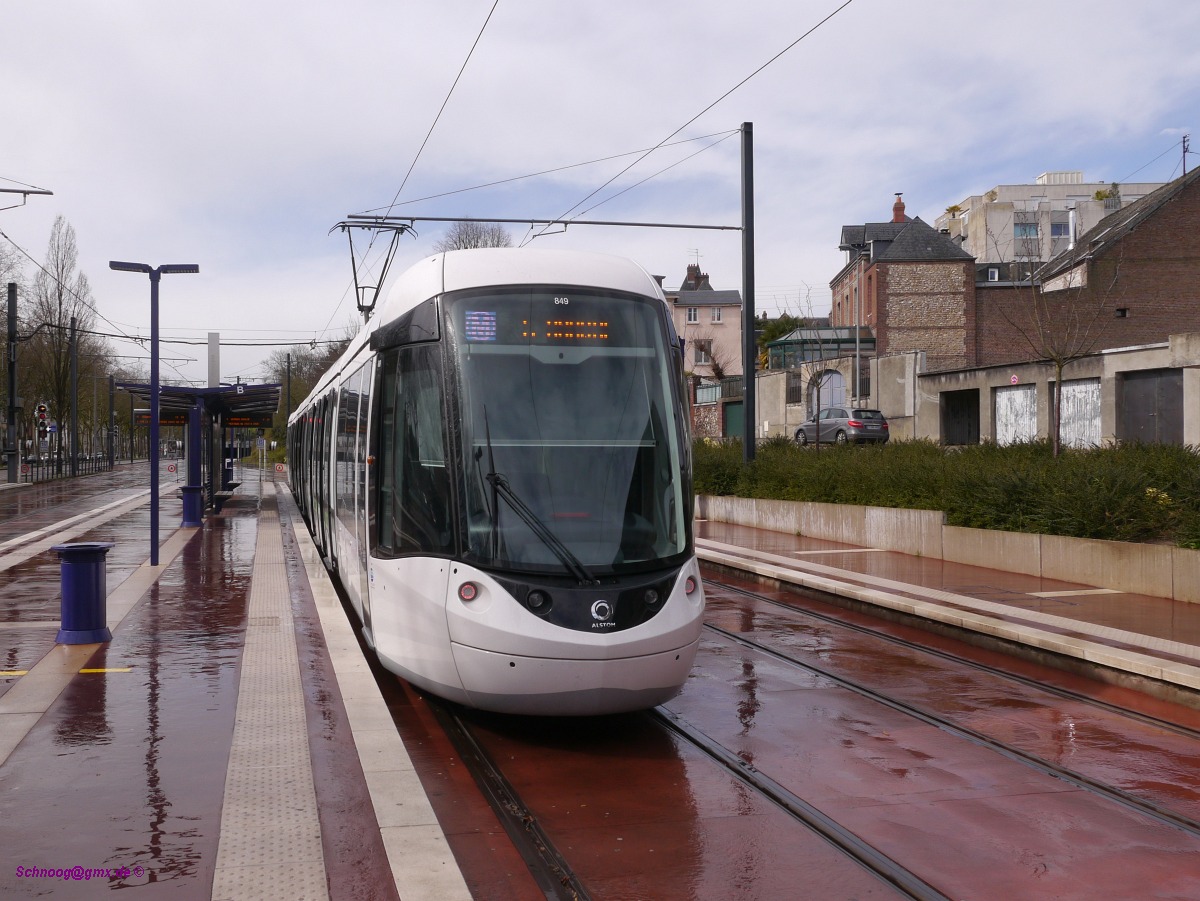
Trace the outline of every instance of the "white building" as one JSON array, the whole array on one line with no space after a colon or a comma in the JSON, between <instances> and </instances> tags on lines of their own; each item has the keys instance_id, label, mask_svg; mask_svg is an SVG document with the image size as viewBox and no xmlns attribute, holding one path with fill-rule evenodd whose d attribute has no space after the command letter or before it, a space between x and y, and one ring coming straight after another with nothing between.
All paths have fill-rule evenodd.
<instances>
[{"instance_id":1,"label":"white building","mask_svg":"<svg viewBox=\"0 0 1200 901\"><path fill-rule=\"evenodd\" d=\"M671 307L674 326L679 336L684 339L685 370L706 380L742 375L742 304L739 290L713 290L706 273L701 272L697 264L689 264L685 280L677 291L664 290Z\"/></svg>"},{"instance_id":2,"label":"white building","mask_svg":"<svg viewBox=\"0 0 1200 901\"><path fill-rule=\"evenodd\" d=\"M960 241L963 249L977 260L980 281L1010 281L1007 264L1044 262L1072 247L1074 238L1092 228L1105 216L1161 187L1161 183L1121 184L1083 181L1083 172L1075 171L1043 172L1032 185L998 185L985 193L965 198L936 219L934 228ZM1024 277L1018 273L1010 276L1014 280Z\"/></svg>"}]
</instances>

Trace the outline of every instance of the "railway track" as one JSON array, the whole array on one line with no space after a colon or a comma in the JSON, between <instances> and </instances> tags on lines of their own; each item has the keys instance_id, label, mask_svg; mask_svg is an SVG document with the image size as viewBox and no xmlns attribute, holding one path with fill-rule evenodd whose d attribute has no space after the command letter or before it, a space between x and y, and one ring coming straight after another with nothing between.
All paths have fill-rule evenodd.
<instances>
[{"instance_id":1,"label":"railway track","mask_svg":"<svg viewBox=\"0 0 1200 901\"><path fill-rule=\"evenodd\" d=\"M997 883L996 892L1060 891L1063 897L1093 897L1113 884L1112 897L1135 897L1121 879L1137 882L1136 870L1149 846L1177 861L1193 859L1183 849L1200 850L1200 788L1179 803L1122 783L1123 765L1135 747L1139 780L1167 784L1173 748L1200 750L1200 730L1013 672L951 651L896 634L895 624L869 625L810 610L729 583L708 582L710 606L698 668L700 675L678 698L646 713L593 721L488 718L425 698L543 895L557 900L620 896L722 898L718 889L679 884L677 872L659 875L640 858L611 852L646 817L663 824L637 833L649 849L723 847L725 829L739 835L738 819L746 816L767 839L753 845L751 874L730 876L731 884L775 894L788 877L815 844L826 848L822 871L857 872L834 879L838 892L794 883L795 897L857 897L860 893L923 899L985 897L996 848L1017 847L1041 862L1028 869L1018 861ZM839 664L873 652L899 667L903 655L921 655L915 672L949 666L990 683L981 698L1003 698L995 720L1009 726L1029 710L1066 705L1082 740L1091 729L1128 730L1140 738L1114 745L1100 762L1085 754L1064 762L1025 746L1020 728L1012 741L905 694L920 679L900 676L895 692L841 670ZM886 774L912 765L902 756L933 746L951 748L945 761L929 758L934 785L965 758L977 779L951 801L1002 811L1021 810L1026 794L1034 803L1018 832L993 814L939 848L936 827L927 834L911 821L941 810L910 785L887 789ZM1114 842L1116 876L1053 849L1053 832L1036 832L1041 810L1055 810L1089 834ZM883 787L859 785L860 801L838 800L825 776L844 759L849 771L870 762ZM805 705L833 705L839 697L847 712L823 716L823 724L846 722L847 733L806 729ZM732 703L749 679L763 692L749 718ZM718 860L708 851L683 869L737 869L743 862ZM1200 868L1184 863L1170 878L1190 887L1200 886ZM887 643L887 649L845 651L850 639ZM757 611L741 619L762 634L738 634L738 604ZM807 630L817 646L815 653L788 646ZM605 812L582 829L570 819L585 810ZM1071 884L1065 893L1042 883L1054 877ZM1108 852L1085 844L1084 853L1100 859ZM973 800L980 781L997 787ZM660 797L647 800L645 785L658 786ZM732 811L713 798L737 797ZM620 881L645 866L629 885ZM960 857L971 864L964 879Z\"/></svg>"},{"instance_id":2,"label":"railway track","mask_svg":"<svg viewBox=\"0 0 1200 901\"><path fill-rule=\"evenodd\" d=\"M707 622L706 630L776 660L820 676L866 699L971 742L1047 775L1200 837L1200 818L1180 813L1163 804L1150 800L1029 752L1011 742L1002 741L921 706L897 698L861 682L843 677L830 667L817 665ZM740 587L712 581L713 586L806 618L872 638L1020 685L1055 698L1088 707L1200 743L1200 731L1099 700L1092 696L1039 682L1027 677L916 642L811 610L802 610Z\"/></svg>"}]
</instances>

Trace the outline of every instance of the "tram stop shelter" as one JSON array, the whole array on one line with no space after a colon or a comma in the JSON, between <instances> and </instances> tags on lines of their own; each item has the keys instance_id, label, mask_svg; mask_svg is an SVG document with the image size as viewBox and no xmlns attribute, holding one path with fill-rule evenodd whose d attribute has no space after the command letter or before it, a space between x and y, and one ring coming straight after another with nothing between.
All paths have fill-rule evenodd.
<instances>
[{"instance_id":1,"label":"tram stop shelter","mask_svg":"<svg viewBox=\"0 0 1200 901\"><path fill-rule=\"evenodd\" d=\"M232 481L235 429L270 429L279 406L281 385L277 383L262 384L240 384L206 388L161 385L159 389L159 426L186 426L186 484L183 489L184 499L183 525L199 525L204 511L211 506L219 511L222 502L236 486ZM117 383L140 404L150 406L151 385L132 383ZM149 409L135 410L134 425L149 424Z\"/></svg>"}]
</instances>

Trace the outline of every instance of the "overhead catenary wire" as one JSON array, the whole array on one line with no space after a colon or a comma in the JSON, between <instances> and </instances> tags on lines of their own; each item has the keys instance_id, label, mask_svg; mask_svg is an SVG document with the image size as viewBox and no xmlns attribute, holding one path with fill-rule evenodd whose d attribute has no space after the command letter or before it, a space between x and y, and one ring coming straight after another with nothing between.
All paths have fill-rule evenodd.
<instances>
[{"instance_id":1,"label":"overhead catenary wire","mask_svg":"<svg viewBox=\"0 0 1200 901\"><path fill-rule=\"evenodd\" d=\"M441 106L414 157L391 203L387 209L389 214L396 204L451 98L500 1L495 0L460 68ZM338 303L333 310L320 334L324 334L329 328L354 286L353 283L347 287ZM375 236L373 233L366 249L363 253L363 265L366 266L366 258L374 245Z\"/></svg>"},{"instance_id":2,"label":"overhead catenary wire","mask_svg":"<svg viewBox=\"0 0 1200 901\"><path fill-rule=\"evenodd\" d=\"M364 210L360 215L370 215L384 210L389 212L399 206L428 201L512 183L519 181L555 174L569 170L611 161L625 157L647 153L647 148L641 148L591 160L555 167L537 172L512 177L468 187L461 188L400 202L393 201L389 206ZM661 145L661 147L672 147L716 137L731 137L739 132L735 129L680 140Z\"/></svg>"},{"instance_id":3,"label":"overhead catenary wire","mask_svg":"<svg viewBox=\"0 0 1200 901\"><path fill-rule=\"evenodd\" d=\"M39 270L52 280L60 289L75 298L75 300L113 328L120 330L120 326L102 314L92 301L79 294L72 288L64 283L53 273L48 270L23 247L14 241L10 236L0 229L0 236L32 263ZM135 340L130 336L122 331L119 336L129 340Z\"/></svg>"},{"instance_id":4,"label":"overhead catenary wire","mask_svg":"<svg viewBox=\"0 0 1200 901\"><path fill-rule=\"evenodd\" d=\"M619 178L635 167L643 160L711 110L783 56L850 5L855 0L844 0L844 2L801 35L712 102L681 125L650 149L562 214L558 219L565 219L573 212L581 207ZM546 232L544 227L534 238Z\"/></svg>"}]
</instances>

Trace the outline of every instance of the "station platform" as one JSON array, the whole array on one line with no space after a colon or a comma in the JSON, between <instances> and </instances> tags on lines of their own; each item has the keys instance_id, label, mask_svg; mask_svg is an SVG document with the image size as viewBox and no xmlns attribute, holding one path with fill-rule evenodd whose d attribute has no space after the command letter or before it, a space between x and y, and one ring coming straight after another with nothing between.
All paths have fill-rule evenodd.
<instances>
[{"instance_id":1,"label":"station platform","mask_svg":"<svg viewBox=\"0 0 1200 901\"><path fill-rule=\"evenodd\" d=\"M199 528L164 529L159 566L148 565L148 493L131 478L129 490L102 503L82 499L54 524L23 515L0 519L0 821L4 826L0 896L91 899L103 887L129 889L132 898L463 899L472 897L358 642L284 484L247 471L235 495ZM701 560L979 634L989 639L1079 661L1113 682L1200 698L1200 606L736 526L700 521L695 526ZM50 546L65 540L112 542L107 569L108 644L56 645L59 624L58 561ZM160 506L160 523L180 522L181 503L168 491Z\"/></svg>"},{"instance_id":2,"label":"station platform","mask_svg":"<svg viewBox=\"0 0 1200 901\"><path fill-rule=\"evenodd\" d=\"M911 617L984 646L1018 651L1028 658L1173 702L1200 708L1200 604L1009 572L1002 569L959 564L895 552L710 521L697 521L695 529L698 556L705 562L755 574L761 578L820 592L902 620Z\"/></svg>"},{"instance_id":3,"label":"station platform","mask_svg":"<svg viewBox=\"0 0 1200 901\"><path fill-rule=\"evenodd\" d=\"M61 528L0 533L0 653L0 821L4 827L0 897L90 898L106 888L131 889L132 897L238 899L287 898L467 899L471 897L346 617L283 482L261 481L250 471L235 496L200 528L163 529L159 566L148 565L148 492L138 491L83 512L68 539L114 543L107 569L107 618L113 641L86 645L54 644L59 624L58 559L48 545L65 540ZM165 492L159 520L180 522L180 502Z\"/></svg>"}]
</instances>

